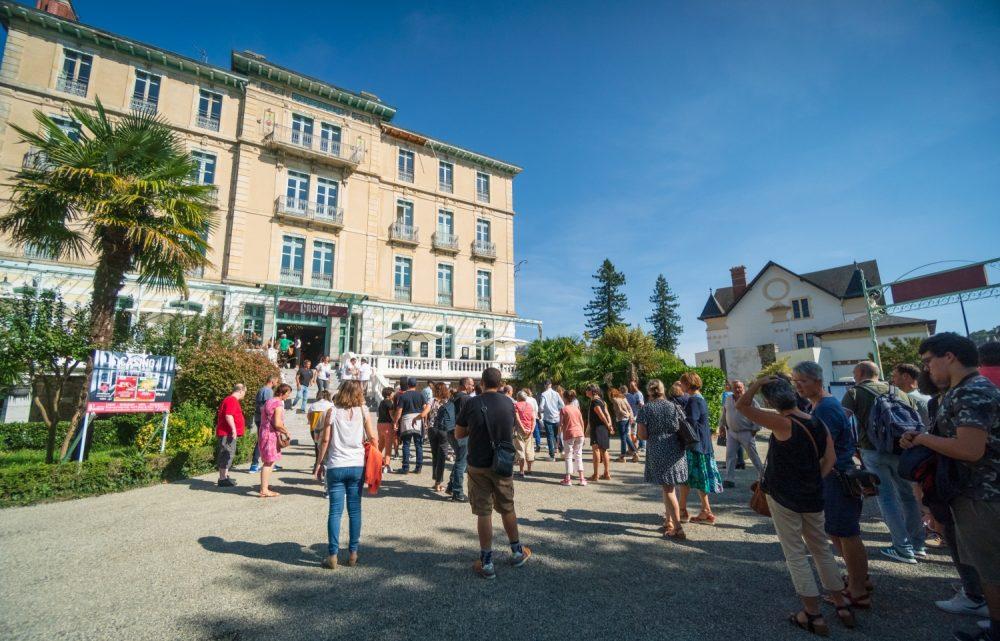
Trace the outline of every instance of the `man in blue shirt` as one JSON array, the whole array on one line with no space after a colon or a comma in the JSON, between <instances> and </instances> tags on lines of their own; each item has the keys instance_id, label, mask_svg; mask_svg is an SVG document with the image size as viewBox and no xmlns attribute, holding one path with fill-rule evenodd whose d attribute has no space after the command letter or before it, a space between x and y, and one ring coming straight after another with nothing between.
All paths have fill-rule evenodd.
<instances>
[{"instance_id":1,"label":"man in blue shirt","mask_svg":"<svg viewBox=\"0 0 1000 641\"><path fill-rule=\"evenodd\" d=\"M633 379L629 381L629 386L625 397L632 411L633 418L630 427L631 431L636 429L636 417L638 416L640 408L644 406L644 397L638 386L638 381ZM638 440L638 447L639 451L644 451L645 441Z\"/></svg>"}]
</instances>

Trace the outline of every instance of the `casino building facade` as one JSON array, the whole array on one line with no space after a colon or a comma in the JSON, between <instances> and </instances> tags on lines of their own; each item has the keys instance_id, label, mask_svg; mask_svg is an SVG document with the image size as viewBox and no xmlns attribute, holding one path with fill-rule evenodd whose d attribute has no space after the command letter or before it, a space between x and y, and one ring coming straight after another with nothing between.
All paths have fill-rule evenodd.
<instances>
[{"instance_id":1,"label":"casino building facade","mask_svg":"<svg viewBox=\"0 0 1000 641\"><path fill-rule=\"evenodd\" d=\"M306 356L369 354L382 374L450 379L496 363L509 373L513 368L515 326L542 324L515 316L513 182L521 167L392 124L397 110L370 93L350 91L274 63L253 51L232 52L230 68L221 68L81 23L69 0L38 0L36 7L0 0L0 20L8 32L0 73L0 208L9 206L9 182L22 165L46 161L21 141L9 123L35 129L34 109L50 115L72 135L78 130L70 115L69 106L93 107L98 97L112 116L135 110L153 111L172 126L200 165L195 180L216 186L218 222L209 239L211 266L189 278L190 294L149 290L131 279L119 300L120 322L133 322L139 314L185 314L216 307L251 340L261 341L284 334L302 337ZM60 290L68 301L88 301L93 261L66 262L0 237L0 295L28 286ZM405 329L422 330L424 340L392 340Z\"/></svg>"}]
</instances>

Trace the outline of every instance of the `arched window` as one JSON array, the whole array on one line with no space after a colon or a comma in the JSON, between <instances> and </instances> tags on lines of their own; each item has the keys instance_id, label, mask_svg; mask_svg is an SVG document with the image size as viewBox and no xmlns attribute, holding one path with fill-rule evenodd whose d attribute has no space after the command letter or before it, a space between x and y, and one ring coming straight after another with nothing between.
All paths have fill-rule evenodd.
<instances>
[{"instance_id":1,"label":"arched window","mask_svg":"<svg viewBox=\"0 0 1000 641\"><path fill-rule=\"evenodd\" d=\"M453 327L443 325L439 325L434 328L436 332L442 334L442 338L435 340L435 358L445 358L450 359L454 358L454 351L455 331Z\"/></svg>"},{"instance_id":2,"label":"arched window","mask_svg":"<svg viewBox=\"0 0 1000 641\"><path fill-rule=\"evenodd\" d=\"M484 347L477 345L481 342L492 338L494 334L490 330L482 328L476 330L476 360L493 360L493 354L494 350L492 345Z\"/></svg>"}]
</instances>

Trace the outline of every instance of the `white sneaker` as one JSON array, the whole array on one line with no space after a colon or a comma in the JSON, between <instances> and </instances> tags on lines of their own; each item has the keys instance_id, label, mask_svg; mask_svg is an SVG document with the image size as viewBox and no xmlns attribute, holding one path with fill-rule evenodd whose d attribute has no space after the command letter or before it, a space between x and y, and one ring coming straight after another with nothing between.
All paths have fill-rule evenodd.
<instances>
[{"instance_id":1,"label":"white sneaker","mask_svg":"<svg viewBox=\"0 0 1000 641\"><path fill-rule=\"evenodd\" d=\"M959 589L951 599L936 601L935 604L938 608L948 613L981 617L988 617L988 610L985 601L978 603L967 597L963 589Z\"/></svg>"},{"instance_id":2,"label":"white sneaker","mask_svg":"<svg viewBox=\"0 0 1000 641\"><path fill-rule=\"evenodd\" d=\"M915 557L901 554L895 548L890 546L891 547L884 548L880 550L881 554L898 562L910 564L917 564L917 561Z\"/></svg>"}]
</instances>

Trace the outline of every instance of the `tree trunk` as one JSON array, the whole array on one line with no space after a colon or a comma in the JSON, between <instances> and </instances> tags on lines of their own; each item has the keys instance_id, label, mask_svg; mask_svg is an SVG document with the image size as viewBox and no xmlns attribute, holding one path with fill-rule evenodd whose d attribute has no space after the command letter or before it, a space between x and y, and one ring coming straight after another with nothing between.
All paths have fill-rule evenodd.
<instances>
[{"instance_id":1,"label":"tree trunk","mask_svg":"<svg viewBox=\"0 0 1000 641\"><path fill-rule=\"evenodd\" d=\"M90 340L93 349L106 349L111 343L113 337L114 319L118 296L124 285L126 274L131 264L131 253L124 242L104 238L102 242L111 245L115 250L104 252L104 256L95 271L90 312L91 318ZM84 383L81 387L71 424L61 448L60 458L66 454L74 432L74 428L85 414L89 389L94 367L93 352L87 356L84 374Z\"/></svg>"},{"instance_id":2,"label":"tree trunk","mask_svg":"<svg viewBox=\"0 0 1000 641\"><path fill-rule=\"evenodd\" d=\"M56 429L58 422L58 415L51 415L35 390L33 389L34 403L41 413L43 421L46 425L47 430L46 447L46 463L52 464L54 460L54 454L56 433ZM47 397L51 400L51 395L47 385L43 385Z\"/></svg>"}]
</instances>

